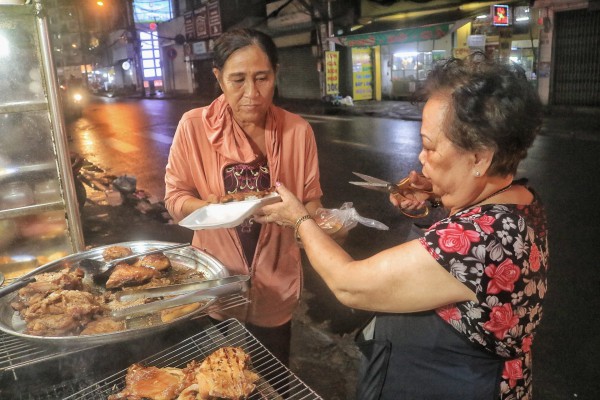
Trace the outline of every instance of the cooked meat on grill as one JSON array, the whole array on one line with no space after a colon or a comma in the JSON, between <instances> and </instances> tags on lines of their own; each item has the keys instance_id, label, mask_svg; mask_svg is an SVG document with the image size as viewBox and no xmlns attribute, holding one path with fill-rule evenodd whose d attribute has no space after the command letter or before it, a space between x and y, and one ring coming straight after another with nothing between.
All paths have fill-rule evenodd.
<instances>
[{"instance_id":1,"label":"cooked meat on grill","mask_svg":"<svg viewBox=\"0 0 600 400\"><path fill-rule=\"evenodd\" d=\"M120 288L125 286L129 286L143 284L160 275L160 272L152 268L145 267L140 265L132 265L125 263L119 263L114 269L106 283L106 288L111 289Z\"/></svg>"},{"instance_id":2,"label":"cooked meat on grill","mask_svg":"<svg viewBox=\"0 0 600 400\"><path fill-rule=\"evenodd\" d=\"M245 399L255 390L255 382L259 379L258 375L248 369L250 358L240 347L222 347L211 354L201 363L192 360L184 369L168 368L145 367L139 364L134 364L129 367L125 378L126 386L124 390L108 397L108 400L134 400L149 399L153 400L166 399L188 400Z\"/></svg>"},{"instance_id":3,"label":"cooked meat on grill","mask_svg":"<svg viewBox=\"0 0 600 400\"><path fill-rule=\"evenodd\" d=\"M171 267L171 264L169 259L165 254L161 253L156 253L148 255L142 257L137 264L142 266L151 268L155 269L159 271L163 271Z\"/></svg>"},{"instance_id":4,"label":"cooked meat on grill","mask_svg":"<svg viewBox=\"0 0 600 400\"><path fill-rule=\"evenodd\" d=\"M106 248L102 253L103 257L106 261L110 261L119 258L131 255L134 253L129 247L114 245L116 246L111 246Z\"/></svg>"},{"instance_id":5,"label":"cooked meat on grill","mask_svg":"<svg viewBox=\"0 0 600 400\"><path fill-rule=\"evenodd\" d=\"M177 400L198 400L199 389L199 385L196 383L194 383L184 389L177 398Z\"/></svg>"},{"instance_id":6,"label":"cooked meat on grill","mask_svg":"<svg viewBox=\"0 0 600 400\"><path fill-rule=\"evenodd\" d=\"M125 323L122 321L115 321L114 319L107 317L103 317L90 321L81 332L80 335L89 335L121 331L125 329Z\"/></svg>"},{"instance_id":7,"label":"cooked meat on grill","mask_svg":"<svg viewBox=\"0 0 600 400\"><path fill-rule=\"evenodd\" d=\"M94 295L88 292L73 290L57 290L41 300L31 305L21 313L27 325L25 332L32 335L51 336L60 336L77 332L93 319L94 316L100 314L105 309Z\"/></svg>"},{"instance_id":8,"label":"cooked meat on grill","mask_svg":"<svg viewBox=\"0 0 600 400\"><path fill-rule=\"evenodd\" d=\"M231 399L244 399L252 393L256 385L254 384L258 379L258 375L248 369L250 358L241 348L235 347L224 347L215 351L205 359L197 370L197 381L199 388L199 392L198 399L210 399L214 398Z\"/></svg>"},{"instance_id":9,"label":"cooked meat on grill","mask_svg":"<svg viewBox=\"0 0 600 400\"><path fill-rule=\"evenodd\" d=\"M185 377L183 383L183 387L187 387L194 384L197 384L197 380L196 377L198 370L200 366L200 362L196 361L197 360L193 360L187 364L185 368L184 366L183 370Z\"/></svg>"},{"instance_id":10,"label":"cooked meat on grill","mask_svg":"<svg viewBox=\"0 0 600 400\"><path fill-rule=\"evenodd\" d=\"M185 376L184 372L180 369L176 368L169 368L145 367L139 364L133 364L128 369L127 374L125 379L126 385L125 389L119 393L109 396L107 400L120 400L124 399L133 400L141 399L158 400L175 400L182 390Z\"/></svg>"}]
</instances>

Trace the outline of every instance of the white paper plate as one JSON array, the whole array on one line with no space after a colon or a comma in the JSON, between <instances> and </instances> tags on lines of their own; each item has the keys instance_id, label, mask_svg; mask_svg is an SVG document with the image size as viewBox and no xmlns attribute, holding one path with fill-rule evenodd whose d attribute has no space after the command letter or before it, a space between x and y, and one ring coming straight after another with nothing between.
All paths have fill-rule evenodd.
<instances>
[{"instance_id":1,"label":"white paper plate","mask_svg":"<svg viewBox=\"0 0 600 400\"><path fill-rule=\"evenodd\" d=\"M222 204L210 204L195 211L179 222L179 225L193 230L231 228L240 225L245 219L249 217L258 209L265 205L274 203L280 201L280 197L278 193L274 193L259 199L238 201Z\"/></svg>"}]
</instances>

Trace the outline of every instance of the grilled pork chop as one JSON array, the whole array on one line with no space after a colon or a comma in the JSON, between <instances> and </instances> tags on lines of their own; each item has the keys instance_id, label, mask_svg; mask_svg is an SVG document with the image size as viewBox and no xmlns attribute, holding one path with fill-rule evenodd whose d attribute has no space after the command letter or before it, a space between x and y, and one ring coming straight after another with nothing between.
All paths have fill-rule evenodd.
<instances>
[{"instance_id":1,"label":"grilled pork chop","mask_svg":"<svg viewBox=\"0 0 600 400\"><path fill-rule=\"evenodd\" d=\"M118 258L125 257L133 254L133 252L129 247L114 245L116 246L110 246L105 249L102 254L105 261L109 261L114 260Z\"/></svg>"},{"instance_id":2,"label":"grilled pork chop","mask_svg":"<svg viewBox=\"0 0 600 400\"><path fill-rule=\"evenodd\" d=\"M241 348L235 347L224 347L215 351L205 359L197 370L198 399L207 400L215 398L228 399L244 399L252 393L256 386L254 383L259 379L258 375L248 369L250 358Z\"/></svg>"},{"instance_id":3,"label":"grilled pork chop","mask_svg":"<svg viewBox=\"0 0 600 400\"><path fill-rule=\"evenodd\" d=\"M77 268L71 271L68 267L59 271L53 272L42 273L35 276L35 281L28 284L18 291L19 295L16 301L12 302L11 306L17 311L23 312L28 307L42 300L51 293L59 289L78 290L83 290L84 288L82 281L84 274L83 270Z\"/></svg>"},{"instance_id":4,"label":"grilled pork chop","mask_svg":"<svg viewBox=\"0 0 600 400\"><path fill-rule=\"evenodd\" d=\"M109 395L108 400L135 400L139 399L160 400L175 400L183 388L183 384L185 376L184 372L180 369L176 368L169 368L145 367L139 364L133 364L128 369L126 377L126 386L124 390L114 395Z\"/></svg>"},{"instance_id":5,"label":"grilled pork chop","mask_svg":"<svg viewBox=\"0 0 600 400\"><path fill-rule=\"evenodd\" d=\"M111 289L120 288L125 286L138 285L149 281L153 278L158 276L161 274L157 270L140 265L131 265L124 262L117 264L106 283L106 288Z\"/></svg>"},{"instance_id":6,"label":"grilled pork chop","mask_svg":"<svg viewBox=\"0 0 600 400\"><path fill-rule=\"evenodd\" d=\"M100 318L90 321L81 332L80 335L90 335L104 333L109 333L114 332L121 331L125 329L125 323L122 321L116 321L109 317L100 317Z\"/></svg>"},{"instance_id":7,"label":"grilled pork chop","mask_svg":"<svg viewBox=\"0 0 600 400\"><path fill-rule=\"evenodd\" d=\"M266 190L258 191L239 192L231 193L225 195L219 198L219 203L226 203L239 201L252 200L263 198L274 192L274 188L273 187Z\"/></svg>"},{"instance_id":8,"label":"grilled pork chop","mask_svg":"<svg viewBox=\"0 0 600 400\"><path fill-rule=\"evenodd\" d=\"M57 290L41 300L31 305L26 309L21 312L27 324L25 332L32 335L49 336L59 336L76 332L104 310L103 306L92 293L75 290Z\"/></svg>"},{"instance_id":9,"label":"grilled pork chop","mask_svg":"<svg viewBox=\"0 0 600 400\"><path fill-rule=\"evenodd\" d=\"M161 271L165 270L171 267L170 259L163 253L153 253L155 254L150 254L142 257L137 264L146 267L152 268L156 270Z\"/></svg>"}]
</instances>

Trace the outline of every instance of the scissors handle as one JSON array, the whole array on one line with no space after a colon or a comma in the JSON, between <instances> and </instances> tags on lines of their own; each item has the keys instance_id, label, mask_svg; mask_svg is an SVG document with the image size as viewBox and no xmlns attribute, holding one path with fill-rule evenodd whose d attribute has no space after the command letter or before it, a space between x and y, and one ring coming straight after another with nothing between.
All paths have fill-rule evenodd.
<instances>
[{"instance_id":1,"label":"scissors handle","mask_svg":"<svg viewBox=\"0 0 600 400\"><path fill-rule=\"evenodd\" d=\"M411 186L410 178L407 176L400 181L394 185L392 185L396 187L395 188L393 192L391 188L389 193L397 193L402 190L410 190L416 192L420 192L428 194L432 194L434 193L430 190L426 190L417 188Z\"/></svg>"}]
</instances>

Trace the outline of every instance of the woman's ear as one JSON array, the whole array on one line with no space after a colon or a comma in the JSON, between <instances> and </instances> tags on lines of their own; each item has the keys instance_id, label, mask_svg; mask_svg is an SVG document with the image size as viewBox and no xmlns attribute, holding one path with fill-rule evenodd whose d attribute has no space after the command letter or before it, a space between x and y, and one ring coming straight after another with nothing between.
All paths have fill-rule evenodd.
<instances>
[{"instance_id":1,"label":"woman's ear","mask_svg":"<svg viewBox=\"0 0 600 400\"><path fill-rule=\"evenodd\" d=\"M489 149L483 149L475 152L474 155L474 168L478 171L483 175L486 173L493 159L494 151Z\"/></svg>"},{"instance_id":2,"label":"woman's ear","mask_svg":"<svg viewBox=\"0 0 600 400\"><path fill-rule=\"evenodd\" d=\"M212 71L216 79L218 84L222 91L222 86L220 78L220 70L217 68L213 68Z\"/></svg>"}]
</instances>

